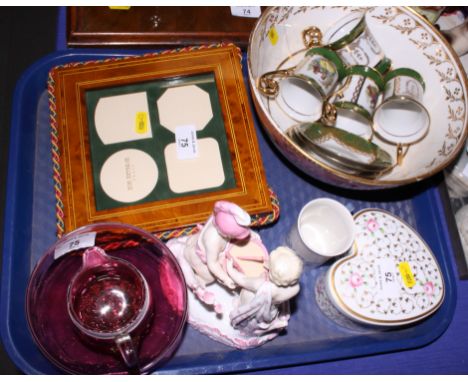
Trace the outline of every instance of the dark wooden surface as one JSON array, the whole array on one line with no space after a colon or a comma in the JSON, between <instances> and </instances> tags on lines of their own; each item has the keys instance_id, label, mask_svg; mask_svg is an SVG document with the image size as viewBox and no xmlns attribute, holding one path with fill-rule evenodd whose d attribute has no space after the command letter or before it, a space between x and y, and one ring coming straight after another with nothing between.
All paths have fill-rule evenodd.
<instances>
[{"instance_id":1,"label":"dark wooden surface","mask_svg":"<svg viewBox=\"0 0 468 382\"><path fill-rule=\"evenodd\" d=\"M2 51L0 55L0 248L3 248L3 228L4 208L7 202L5 198L5 190L8 159L9 127L10 129L12 103L14 90L16 83L24 71L39 58L55 50L57 15L58 9L54 7L0 7L0 44ZM0 375L21 373L10 360L1 343L0 350Z\"/></svg>"},{"instance_id":2,"label":"dark wooden surface","mask_svg":"<svg viewBox=\"0 0 468 382\"><path fill-rule=\"evenodd\" d=\"M78 6L68 8L67 42L69 47L112 46L168 46L209 44L221 42L231 42L242 47L247 46L250 33L257 19L251 18L232 16L229 6L181 6L177 7L165 6L133 6L126 10L111 9L107 6L93 7Z\"/></svg>"}]
</instances>

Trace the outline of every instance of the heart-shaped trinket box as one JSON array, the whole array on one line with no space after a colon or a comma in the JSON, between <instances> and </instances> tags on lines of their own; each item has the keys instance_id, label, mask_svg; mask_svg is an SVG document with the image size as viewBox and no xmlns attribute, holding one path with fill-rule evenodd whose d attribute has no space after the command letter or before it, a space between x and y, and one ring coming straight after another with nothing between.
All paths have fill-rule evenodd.
<instances>
[{"instance_id":1,"label":"heart-shaped trinket box","mask_svg":"<svg viewBox=\"0 0 468 382\"><path fill-rule=\"evenodd\" d=\"M443 301L445 292L443 276L436 259L428 246L415 230L399 218L385 211L377 209L364 209L354 216L356 227L356 249L353 255L345 257L335 262L328 270L325 283L328 296L335 307L348 318L363 324L388 327L394 327L416 322L434 313Z\"/></svg>"}]
</instances>

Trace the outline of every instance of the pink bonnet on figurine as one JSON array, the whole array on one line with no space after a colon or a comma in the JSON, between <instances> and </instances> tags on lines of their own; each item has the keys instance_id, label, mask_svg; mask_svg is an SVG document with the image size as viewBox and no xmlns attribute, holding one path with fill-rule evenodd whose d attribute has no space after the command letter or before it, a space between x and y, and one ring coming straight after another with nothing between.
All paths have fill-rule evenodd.
<instances>
[{"instance_id":1,"label":"pink bonnet on figurine","mask_svg":"<svg viewBox=\"0 0 468 382\"><path fill-rule=\"evenodd\" d=\"M251 216L238 206L230 202L224 201L217 201L214 206L214 220L218 229L223 236L238 239L245 239L250 233L249 225L251 224Z\"/></svg>"}]
</instances>

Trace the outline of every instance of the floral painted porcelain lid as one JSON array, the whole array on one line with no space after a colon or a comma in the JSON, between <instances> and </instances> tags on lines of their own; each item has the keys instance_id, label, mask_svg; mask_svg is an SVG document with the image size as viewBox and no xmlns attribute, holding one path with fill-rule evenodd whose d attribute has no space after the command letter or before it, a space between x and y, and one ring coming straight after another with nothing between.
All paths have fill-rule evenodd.
<instances>
[{"instance_id":1,"label":"floral painted porcelain lid","mask_svg":"<svg viewBox=\"0 0 468 382\"><path fill-rule=\"evenodd\" d=\"M436 259L428 246L416 231L399 218L385 211L377 209L367 209L359 212L354 216L357 230L355 253L339 260L332 265L327 274L327 288L329 296L335 306L348 317L361 323L384 326L400 326L421 320L434 312L441 305L445 293L443 276Z\"/></svg>"}]
</instances>

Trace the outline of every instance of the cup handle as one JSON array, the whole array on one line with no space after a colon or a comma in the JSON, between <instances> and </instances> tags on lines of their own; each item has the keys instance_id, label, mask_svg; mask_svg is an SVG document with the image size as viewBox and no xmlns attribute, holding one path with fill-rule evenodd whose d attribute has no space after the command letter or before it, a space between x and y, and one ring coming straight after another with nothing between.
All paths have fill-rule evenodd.
<instances>
[{"instance_id":1,"label":"cup handle","mask_svg":"<svg viewBox=\"0 0 468 382\"><path fill-rule=\"evenodd\" d=\"M287 69L282 69L265 73L259 78L258 83L258 88L260 92L267 96L276 96L278 92L279 88L278 82L274 78L283 78L290 75L294 71L295 67Z\"/></svg>"},{"instance_id":2,"label":"cup handle","mask_svg":"<svg viewBox=\"0 0 468 382\"><path fill-rule=\"evenodd\" d=\"M346 91L349 87L351 84L351 77L349 76L345 79L344 83L339 86L338 87L333 93L329 95L327 101L328 101L334 97L337 97L342 98L343 96L344 91Z\"/></svg>"},{"instance_id":3,"label":"cup handle","mask_svg":"<svg viewBox=\"0 0 468 382\"><path fill-rule=\"evenodd\" d=\"M329 102L335 97L339 97L339 98L343 97L343 92L350 86L351 82L350 76L348 77L343 84L342 84L331 94L327 97L323 105L321 121L324 125L328 126L333 127L336 121L337 115L337 111L335 105Z\"/></svg>"},{"instance_id":4,"label":"cup handle","mask_svg":"<svg viewBox=\"0 0 468 382\"><path fill-rule=\"evenodd\" d=\"M334 126L337 118L337 112L336 107L327 101L325 101L323 105L321 121L324 125L332 127Z\"/></svg>"},{"instance_id":5,"label":"cup handle","mask_svg":"<svg viewBox=\"0 0 468 382\"><path fill-rule=\"evenodd\" d=\"M127 334L128 335L123 335L117 338L115 341L117 347L125 364L130 371L139 369L139 360L137 350L131 337Z\"/></svg>"},{"instance_id":6,"label":"cup handle","mask_svg":"<svg viewBox=\"0 0 468 382\"><path fill-rule=\"evenodd\" d=\"M409 145L405 145L405 146L401 144L397 144L397 148L396 161L397 165L401 166L403 163L403 161L408 152L409 148Z\"/></svg>"},{"instance_id":7,"label":"cup handle","mask_svg":"<svg viewBox=\"0 0 468 382\"><path fill-rule=\"evenodd\" d=\"M316 26L312 26L302 31L302 34L303 42L306 48L309 48L318 47L322 45L322 34L321 30L317 27Z\"/></svg>"}]
</instances>

